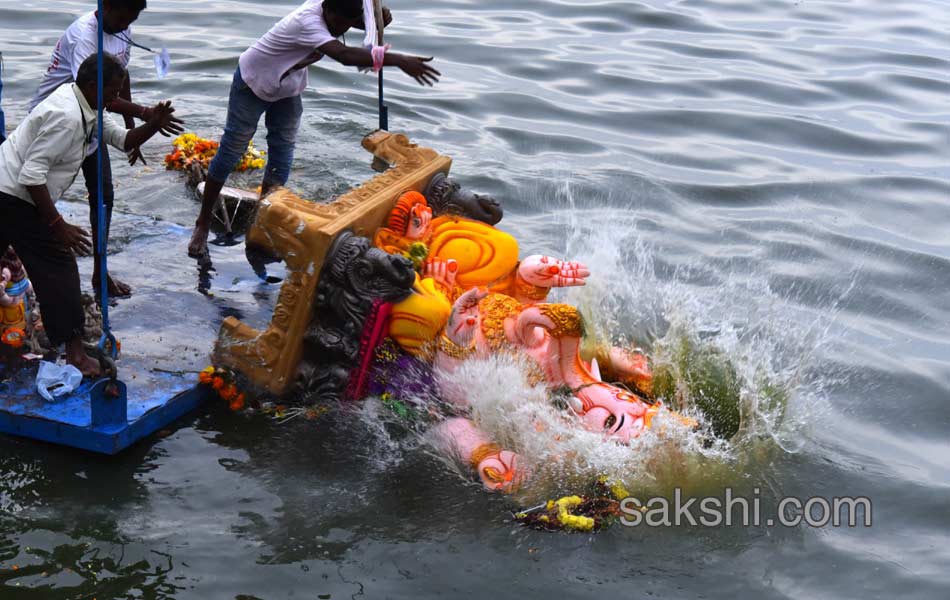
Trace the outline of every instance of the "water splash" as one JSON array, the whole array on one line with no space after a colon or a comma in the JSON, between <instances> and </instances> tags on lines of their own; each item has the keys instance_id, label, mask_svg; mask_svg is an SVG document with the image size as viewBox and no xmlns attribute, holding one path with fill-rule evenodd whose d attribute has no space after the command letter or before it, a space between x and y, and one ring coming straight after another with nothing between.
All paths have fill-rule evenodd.
<instances>
[{"instance_id":1,"label":"water splash","mask_svg":"<svg viewBox=\"0 0 950 600\"><path fill-rule=\"evenodd\" d=\"M644 348L652 358L660 395L665 405L700 422L699 430L691 430L667 412L660 413L650 430L627 446L582 429L570 412L554 407L548 390L525 381L529 369L511 356L468 362L450 376L453 385L466 390L474 422L502 447L517 452L532 475L519 496L525 503L586 488L597 476L606 475L641 493L670 494L674 487L698 493L733 485L753 471L764 471L777 453L799 451L808 440L810 424L828 413L825 389L834 382L817 368L818 350L829 341L839 299L830 299L824 311L807 310L770 289L768 276L753 269L716 270L703 255L669 268L659 266L661 253L650 238L638 231L638 211L583 208L576 206L570 183L562 183L553 193L547 188L543 196L564 208L543 215L545 231L564 231L562 248L549 247L558 236L545 235L540 248L532 243L535 217L513 217L505 224L523 241L522 255L541 251L587 262L593 272L585 287L555 290L550 300L578 306L584 314L591 343ZM386 431L378 403L366 405L386 453L391 457L408 448ZM735 413L734 427L726 436L710 435Z\"/></svg>"},{"instance_id":2,"label":"water splash","mask_svg":"<svg viewBox=\"0 0 950 600\"><path fill-rule=\"evenodd\" d=\"M667 404L707 425L701 431L690 431L674 419L660 417L655 428L627 447L580 429L578 424L552 408L547 392L524 382L522 366L505 358L467 364L453 375L457 384L469 388L473 419L503 446L523 454L533 475L525 496L533 498L579 489L601 474L625 482L629 488L666 493L674 487L711 488L734 482L750 472L764 468L777 452L797 452L807 443L811 424L829 414L825 390L835 382L818 368L819 349L831 341L831 331L841 298L829 298L823 311L808 310L771 290L766 274L746 271L719 271L712 278L702 256L662 273L657 266L657 251L637 229L637 214L632 211L601 211L576 208L570 184L563 184L547 199L566 208L555 213L556 227L568 233L562 255L588 263L593 274L585 287L557 291L553 298L581 307L594 340L624 347L642 346L651 356L658 376L666 376L666 390L658 390ZM710 438L709 431L719 410L735 411L738 431L727 438ZM846 296L856 284L853 277L841 296Z\"/></svg>"},{"instance_id":3,"label":"water splash","mask_svg":"<svg viewBox=\"0 0 950 600\"><path fill-rule=\"evenodd\" d=\"M690 461L728 463L728 454L723 443L710 441L689 431L688 427L665 411L656 417L652 429L627 445L604 437L602 433L585 431L573 414L554 406L548 390L543 386L533 386L524 378L529 369L519 359L508 356L497 356L489 359L468 361L452 374L441 374L468 391L472 420L497 443L518 453L522 458L522 464L530 475L518 498L527 503L555 495L585 489L597 476L604 475L638 489L655 485L657 474L667 469L659 465L684 465ZM661 476L664 481L679 481L680 477Z\"/></svg>"}]
</instances>

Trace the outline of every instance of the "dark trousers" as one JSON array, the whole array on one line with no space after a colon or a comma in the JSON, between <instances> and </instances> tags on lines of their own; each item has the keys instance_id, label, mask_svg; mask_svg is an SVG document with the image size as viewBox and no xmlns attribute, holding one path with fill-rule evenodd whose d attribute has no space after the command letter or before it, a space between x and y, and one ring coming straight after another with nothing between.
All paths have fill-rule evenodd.
<instances>
[{"instance_id":1,"label":"dark trousers","mask_svg":"<svg viewBox=\"0 0 950 600\"><path fill-rule=\"evenodd\" d=\"M57 345L83 334L85 316L81 302L80 279L75 257L54 238L47 224L43 222L37 209L23 200L0 192L0 248L3 252L8 245L12 245L28 273L41 308L44 327L50 342Z\"/></svg>"},{"instance_id":2,"label":"dark trousers","mask_svg":"<svg viewBox=\"0 0 950 600\"><path fill-rule=\"evenodd\" d=\"M100 144L98 150L83 161L81 169L84 177L87 192L90 211L90 220L95 265L99 265L98 242L98 194L97 185L98 181L97 156L99 152L103 152L103 198L106 210L106 240L108 240L114 201L114 192L111 167L111 162L108 150ZM96 281L96 286L100 282Z\"/></svg>"}]
</instances>

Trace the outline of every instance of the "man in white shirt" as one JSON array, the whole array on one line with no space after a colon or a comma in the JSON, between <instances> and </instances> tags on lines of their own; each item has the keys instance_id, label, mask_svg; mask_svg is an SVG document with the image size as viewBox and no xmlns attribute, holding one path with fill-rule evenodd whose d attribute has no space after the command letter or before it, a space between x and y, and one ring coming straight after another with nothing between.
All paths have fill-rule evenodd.
<instances>
[{"instance_id":1,"label":"man in white shirt","mask_svg":"<svg viewBox=\"0 0 950 600\"><path fill-rule=\"evenodd\" d=\"M73 182L87 156L87 150L97 129L97 57L93 55L85 60L77 70L76 83L60 86L35 108L0 147L0 249L12 246L29 273L40 306L45 329L52 344L66 343L67 362L75 366L86 376L98 376L100 365L83 350L82 335L85 317L80 298L79 274L74 254L89 255L91 248L89 236L82 228L66 223L54 203ZM132 130L121 129L108 115L103 120L103 141L126 152L138 147L171 123L173 110L167 101L154 106L146 123ZM103 58L104 104L114 101L124 86L127 73L118 60L106 53Z\"/></svg>"},{"instance_id":2,"label":"man in white shirt","mask_svg":"<svg viewBox=\"0 0 950 600\"><path fill-rule=\"evenodd\" d=\"M98 44L98 11L90 11L74 21L59 39L51 57L47 71L30 105L31 111L62 85L74 82L79 67L87 57L96 55ZM116 58L127 71L131 55L131 25L147 6L146 0L103 0L103 50ZM90 218L95 250L96 244L98 213L96 209L98 199L98 143L94 138L87 151L88 155L82 166L90 207ZM118 98L109 104L108 110L122 115L127 129L135 128L134 116L147 121L148 109L131 103L131 81L127 78ZM106 234L108 238L114 200L111 161L107 150L102 156L103 198L106 208ZM129 286L110 276L108 282L110 296L121 297L132 293ZM130 165L139 160L145 162L138 148L133 148L129 156ZM92 280L94 289L98 290L101 282L96 259ZM173 119L172 127L167 133L180 133L180 121Z\"/></svg>"},{"instance_id":3,"label":"man in white shirt","mask_svg":"<svg viewBox=\"0 0 950 600\"><path fill-rule=\"evenodd\" d=\"M351 29L363 27L363 0L308 0L279 22L241 55L230 91L226 126L217 152L209 167L201 209L188 249L189 256L197 258L207 255L207 241L213 210L226 179L238 164L257 128L261 115L265 115L267 131L267 163L263 177L261 195L265 195L271 189L285 184L289 176L302 109L301 94L308 85L308 66L327 56L347 66L368 67L396 66L423 85L436 83L440 73L426 63L432 59L346 46L336 39ZM384 26L392 20L389 10L384 8Z\"/></svg>"}]
</instances>

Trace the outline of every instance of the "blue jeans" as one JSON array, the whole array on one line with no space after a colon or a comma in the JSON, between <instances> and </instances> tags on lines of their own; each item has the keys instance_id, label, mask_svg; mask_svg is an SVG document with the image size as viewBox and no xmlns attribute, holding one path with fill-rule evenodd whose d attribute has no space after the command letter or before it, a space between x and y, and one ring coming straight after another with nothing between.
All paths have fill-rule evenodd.
<instances>
[{"instance_id":1,"label":"blue jeans","mask_svg":"<svg viewBox=\"0 0 950 600\"><path fill-rule=\"evenodd\" d=\"M296 136L302 113L302 101L299 95L273 102L260 99L244 81L238 68L235 72L230 91L226 124L219 148L209 167L208 174L210 178L223 183L239 163L256 131L261 115L265 114L265 125L267 129L267 162L263 179L264 184L284 185L288 180L293 159Z\"/></svg>"}]
</instances>

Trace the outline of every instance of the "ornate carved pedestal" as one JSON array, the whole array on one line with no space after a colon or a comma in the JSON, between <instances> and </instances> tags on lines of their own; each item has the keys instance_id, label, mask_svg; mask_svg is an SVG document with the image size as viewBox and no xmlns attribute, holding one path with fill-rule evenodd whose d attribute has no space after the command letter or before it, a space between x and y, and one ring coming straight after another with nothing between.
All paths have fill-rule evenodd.
<instances>
[{"instance_id":1,"label":"ornate carved pedestal","mask_svg":"<svg viewBox=\"0 0 950 600\"><path fill-rule=\"evenodd\" d=\"M315 294L322 267L333 242L341 232L349 230L357 235L371 237L392 209L401 194L410 190L422 191L436 173L448 173L452 160L432 149L413 145L405 135L378 131L364 138L362 145L377 158L394 166L327 204L305 201L286 190L277 190L262 200L255 221L247 233L247 246L277 257L286 263L288 274L282 285L272 320L265 331L257 330L230 316L222 324L214 352L215 365L235 368L258 386L278 395L286 393L294 381L303 352L304 337L313 324Z\"/></svg>"}]
</instances>

